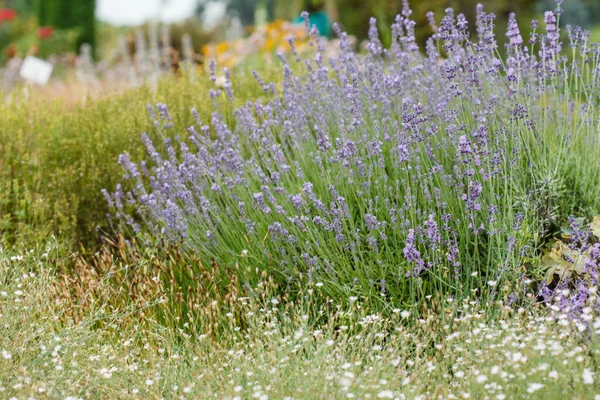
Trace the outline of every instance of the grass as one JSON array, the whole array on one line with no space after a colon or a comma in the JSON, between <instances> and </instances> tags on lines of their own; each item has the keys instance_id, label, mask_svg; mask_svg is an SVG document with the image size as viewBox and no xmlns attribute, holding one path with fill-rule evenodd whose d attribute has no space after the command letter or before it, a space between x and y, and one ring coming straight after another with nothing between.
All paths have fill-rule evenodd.
<instances>
[{"instance_id":1,"label":"grass","mask_svg":"<svg viewBox=\"0 0 600 400\"><path fill-rule=\"evenodd\" d=\"M172 329L155 320L147 309L160 302L164 294L159 285L149 289L147 298L133 298L130 304L115 308L109 304L110 291L101 279L93 301L84 314L75 313L76 302L47 300L62 298L57 292L65 289L55 271L54 257L61 253L57 242L50 242L47 248L18 255L4 249L0 254L0 312L3 324L0 340L0 389L3 397L156 399L163 398L313 398L317 396L331 398L523 398L594 398L594 393L600 394L600 381L594 375L600 355L600 318L591 317L592 330L582 332L580 323L569 319L556 319L531 305L518 309L497 305L498 315L489 315L486 306L470 299L458 302L445 299L432 299L420 313L411 315L398 311L386 316L370 313L368 301L360 298L345 306L327 303L317 286L293 302L274 296L266 281L233 298L240 304L236 315L225 314L221 300L197 306L198 315L219 314L220 332L218 336L195 332L192 328ZM328 313L327 323L315 323L312 314Z\"/></svg>"}]
</instances>

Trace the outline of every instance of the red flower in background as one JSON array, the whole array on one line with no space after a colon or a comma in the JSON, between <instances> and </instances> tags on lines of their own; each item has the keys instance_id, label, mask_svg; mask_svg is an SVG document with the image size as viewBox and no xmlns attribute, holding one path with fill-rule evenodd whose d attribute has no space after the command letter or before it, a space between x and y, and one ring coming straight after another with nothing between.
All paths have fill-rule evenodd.
<instances>
[{"instance_id":1,"label":"red flower in background","mask_svg":"<svg viewBox=\"0 0 600 400\"><path fill-rule=\"evenodd\" d=\"M54 33L54 31L53 27L49 26L45 26L38 28L37 34L39 38L43 39L52 37Z\"/></svg>"},{"instance_id":2,"label":"red flower in background","mask_svg":"<svg viewBox=\"0 0 600 400\"><path fill-rule=\"evenodd\" d=\"M0 22L5 21L10 21L14 20L17 16L16 10L5 8L4 9L0 9Z\"/></svg>"}]
</instances>

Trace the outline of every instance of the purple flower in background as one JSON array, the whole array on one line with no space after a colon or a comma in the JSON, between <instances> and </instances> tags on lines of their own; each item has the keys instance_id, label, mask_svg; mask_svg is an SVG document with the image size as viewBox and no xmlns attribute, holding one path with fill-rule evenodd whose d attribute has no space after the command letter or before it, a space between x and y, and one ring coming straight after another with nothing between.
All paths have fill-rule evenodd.
<instances>
[{"instance_id":1,"label":"purple flower in background","mask_svg":"<svg viewBox=\"0 0 600 400\"><path fill-rule=\"evenodd\" d=\"M270 207L267 206L265 202L264 195L261 191L252 195L254 204L266 214L269 214L271 211Z\"/></svg>"},{"instance_id":2,"label":"purple flower in background","mask_svg":"<svg viewBox=\"0 0 600 400\"><path fill-rule=\"evenodd\" d=\"M472 152L471 143L467 138L465 135L463 135L459 137L459 149L460 153L464 155L473 153Z\"/></svg>"},{"instance_id":3,"label":"purple flower in background","mask_svg":"<svg viewBox=\"0 0 600 400\"><path fill-rule=\"evenodd\" d=\"M572 216L568 217L569 226L571 230L570 247L574 249L580 249L585 252L588 248L588 243L590 235L589 229L582 227L580 223L577 219Z\"/></svg>"},{"instance_id":4,"label":"purple flower in background","mask_svg":"<svg viewBox=\"0 0 600 400\"><path fill-rule=\"evenodd\" d=\"M224 76L225 80L224 87L226 93L229 100L229 101L233 102L234 100L234 93L232 88L231 79L231 73L229 69L228 68L224 68Z\"/></svg>"},{"instance_id":5,"label":"purple flower in background","mask_svg":"<svg viewBox=\"0 0 600 400\"><path fill-rule=\"evenodd\" d=\"M508 29L506 35L509 40L508 44L510 48L516 49L520 49L523 44L523 40L516 20L515 14L512 12L509 16Z\"/></svg>"},{"instance_id":6,"label":"purple flower in background","mask_svg":"<svg viewBox=\"0 0 600 400\"><path fill-rule=\"evenodd\" d=\"M315 132L317 136L317 145L320 151L324 152L331 148L331 144L329 141L329 137L319 126L315 125L314 128Z\"/></svg>"},{"instance_id":7,"label":"purple flower in background","mask_svg":"<svg viewBox=\"0 0 600 400\"><path fill-rule=\"evenodd\" d=\"M163 211L163 215L166 225L167 231L164 232L170 235L177 234L185 237L187 230L187 225L185 217L183 212L179 206L171 200L167 200L165 209Z\"/></svg>"},{"instance_id":8,"label":"purple flower in background","mask_svg":"<svg viewBox=\"0 0 600 400\"><path fill-rule=\"evenodd\" d=\"M409 0L402 0L402 16L406 18L404 19L408 19L412 14L412 9L411 11Z\"/></svg>"},{"instance_id":9,"label":"purple flower in background","mask_svg":"<svg viewBox=\"0 0 600 400\"><path fill-rule=\"evenodd\" d=\"M375 216L371 214L367 214L366 213L365 218L366 229L370 231L373 230L380 228L380 224Z\"/></svg>"},{"instance_id":10,"label":"purple flower in background","mask_svg":"<svg viewBox=\"0 0 600 400\"><path fill-rule=\"evenodd\" d=\"M158 103L157 106L161 120L165 122L163 126L166 129L173 128L174 126L170 113L169 113L167 105L162 103Z\"/></svg>"},{"instance_id":11,"label":"purple flower in background","mask_svg":"<svg viewBox=\"0 0 600 400\"><path fill-rule=\"evenodd\" d=\"M415 277L419 276L421 272L425 270L425 264L421 257L420 252L416 249L415 244L415 233L414 229L410 229L407 237L405 246L403 252L405 259L410 263L414 263L417 265L414 269L407 272L406 276Z\"/></svg>"},{"instance_id":12,"label":"purple flower in background","mask_svg":"<svg viewBox=\"0 0 600 400\"><path fill-rule=\"evenodd\" d=\"M372 55L377 56L381 55L383 51L383 47L381 42L379 38L379 35L377 27L377 20L371 16L369 23L369 32L368 30L369 41L367 45L367 49Z\"/></svg>"},{"instance_id":13,"label":"purple flower in background","mask_svg":"<svg viewBox=\"0 0 600 400\"><path fill-rule=\"evenodd\" d=\"M151 104L148 104L147 107L148 112L150 116L153 121L155 127L159 127L160 125L156 116L156 114L154 108Z\"/></svg>"},{"instance_id":14,"label":"purple flower in background","mask_svg":"<svg viewBox=\"0 0 600 400\"><path fill-rule=\"evenodd\" d=\"M118 162L128 173L125 177L126 179L131 178L135 179L140 177L140 174L135 163L132 162L128 153L124 153L119 156L119 160Z\"/></svg>"},{"instance_id":15,"label":"purple flower in background","mask_svg":"<svg viewBox=\"0 0 600 400\"><path fill-rule=\"evenodd\" d=\"M461 40L468 40L469 36L468 27L468 22L464 14L460 13L457 17L457 24L456 24L458 32L457 38Z\"/></svg>"},{"instance_id":16,"label":"purple flower in background","mask_svg":"<svg viewBox=\"0 0 600 400\"><path fill-rule=\"evenodd\" d=\"M379 247L377 243L377 239L374 236L370 235L367 238L367 243L374 253L378 253L379 251Z\"/></svg>"},{"instance_id":17,"label":"purple flower in background","mask_svg":"<svg viewBox=\"0 0 600 400\"><path fill-rule=\"evenodd\" d=\"M454 46L453 40L457 38L455 37L454 18L454 13L451 8L447 8L445 11L446 14L442 20L438 32L440 37L444 42L444 50L449 51L449 52L453 50Z\"/></svg>"},{"instance_id":18,"label":"purple flower in background","mask_svg":"<svg viewBox=\"0 0 600 400\"><path fill-rule=\"evenodd\" d=\"M302 195L297 194L299 195L290 195L289 199L297 210L301 212L305 206L305 203L302 196Z\"/></svg>"},{"instance_id":19,"label":"purple flower in background","mask_svg":"<svg viewBox=\"0 0 600 400\"><path fill-rule=\"evenodd\" d=\"M432 214L430 214L428 219L424 224L426 229L429 242L433 245L437 247L441 242L441 236L435 216Z\"/></svg>"},{"instance_id":20,"label":"purple flower in background","mask_svg":"<svg viewBox=\"0 0 600 400\"><path fill-rule=\"evenodd\" d=\"M216 75L216 64L214 60L215 59L211 59L209 63L210 77L210 78L214 84L215 83L217 78Z\"/></svg>"},{"instance_id":21,"label":"purple flower in background","mask_svg":"<svg viewBox=\"0 0 600 400\"><path fill-rule=\"evenodd\" d=\"M311 27L310 25L309 14L307 11L302 11L301 14L301 18L303 19L306 30L309 32Z\"/></svg>"},{"instance_id":22,"label":"purple flower in background","mask_svg":"<svg viewBox=\"0 0 600 400\"><path fill-rule=\"evenodd\" d=\"M553 11L557 14L555 15L559 15L563 13L562 2L563 4L564 0L555 0L555 2L557 6L555 10Z\"/></svg>"},{"instance_id":23,"label":"purple flower in background","mask_svg":"<svg viewBox=\"0 0 600 400\"><path fill-rule=\"evenodd\" d=\"M544 15L544 19L546 30L546 34L544 47L542 50L542 55L545 59L549 60L559 55L561 48L560 36L557 21L555 14L551 11L547 11Z\"/></svg>"}]
</instances>

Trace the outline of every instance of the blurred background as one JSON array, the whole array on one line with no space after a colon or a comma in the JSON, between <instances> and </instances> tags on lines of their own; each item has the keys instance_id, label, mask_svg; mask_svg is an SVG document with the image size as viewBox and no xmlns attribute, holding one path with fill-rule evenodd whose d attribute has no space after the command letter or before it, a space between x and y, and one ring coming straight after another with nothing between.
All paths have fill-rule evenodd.
<instances>
[{"instance_id":1,"label":"blurred background","mask_svg":"<svg viewBox=\"0 0 600 400\"><path fill-rule=\"evenodd\" d=\"M368 31L369 17L376 16L383 44L390 44L390 24L402 10L403 0L0 0L0 47L1 89L6 91L19 85L19 72L25 57L34 56L47 61L53 65L52 80L65 84L70 78L87 87L100 87L108 80L133 86L155 81L165 72L179 72L205 65L207 60L214 58L221 67L271 62L278 52L284 54L290 50L288 38L292 36L301 52L307 41L300 16L302 10L310 11L310 23L316 25L321 35L331 43L331 52L336 46L330 25L335 21L350 34L358 50ZM543 11L557 7L555 0L414 0L409 3L413 11L411 18L417 22L416 37L421 46L432 32L426 16L427 11L434 11L438 25L446 8L451 7L465 14L473 30L477 3L483 3L485 10L497 14L496 29L499 48L503 49L504 35L509 13L516 12L522 35L528 37L531 18L543 20ZM565 0L562 6L561 24L581 25L596 35L600 30L600 0Z\"/></svg>"}]
</instances>

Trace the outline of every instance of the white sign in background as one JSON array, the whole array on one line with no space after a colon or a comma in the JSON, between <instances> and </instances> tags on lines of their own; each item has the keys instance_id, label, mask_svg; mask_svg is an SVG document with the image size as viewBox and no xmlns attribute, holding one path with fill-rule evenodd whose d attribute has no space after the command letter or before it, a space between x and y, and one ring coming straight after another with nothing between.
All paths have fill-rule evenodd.
<instances>
[{"instance_id":1,"label":"white sign in background","mask_svg":"<svg viewBox=\"0 0 600 400\"><path fill-rule=\"evenodd\" d=\"M31 56L27 56L24 61L20 70L20 75L24 80L41 85L46 85L48 82L53 70L52 64L38 58Z\"/></svg>"}]
</instances>

